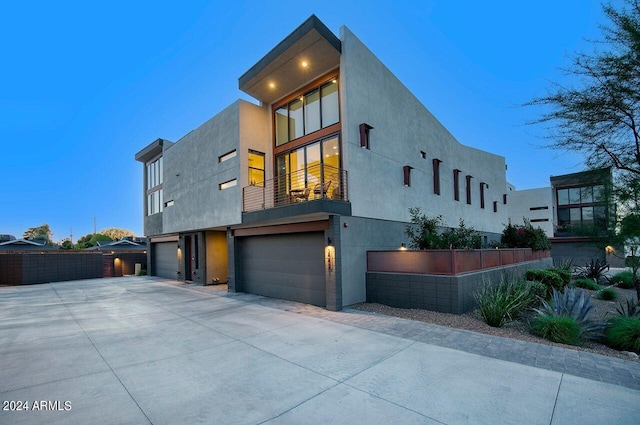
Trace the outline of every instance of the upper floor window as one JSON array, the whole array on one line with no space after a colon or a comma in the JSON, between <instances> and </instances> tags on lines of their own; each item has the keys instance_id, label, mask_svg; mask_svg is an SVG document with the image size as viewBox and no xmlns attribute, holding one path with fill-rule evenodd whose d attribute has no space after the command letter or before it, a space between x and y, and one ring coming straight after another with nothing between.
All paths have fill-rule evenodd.
<instances>
[{"instance_id":1,"label":"upper floor window","mask_svg":"<svg viewBox=\"0 0 640 425\"><path fill-rule=\"evenodd\" d=\"M601 229L607 229L607 211L606 207L607 201L605 187L604 185L594 185L590 186L559 188L556 189L557 205L558 230L568 230L572 227L590 226L594 226Z\"/></svg>"},{"instance_id":2,"label":"upper floor window","mask_svg":"<svg viewBox=\"0 0 640 425\"><path fill-rule=\"evenodd\" d=\"M250 149L248 156L248 181L251 186L264 186L265 176L265 154L261 152L255 151Z\"/></svg>"},{"instance_id":3,"label":"upper floor window","mask_svg":"<svg viewBox=\"0 0 640 425\"><path fill-rule=\"evenodd\" d=\"M275 130L276 146L280 146L288 142L339 122L338 81L335 77L330 81L309 91L275 110Z\"/></svg>"},{"instance_id":4,"label":"upper floor window","mask_svg":"<svg viewBox=\"0 0 640 425\"><path fill-rule=\"evenodd\" d=\"M163 191L162 187L163 179L163 157L158 158L146 164L147 178L147 185L146 189L147 197L147 215L152 215L163 211Z\"/></svg>"}]
</instances>

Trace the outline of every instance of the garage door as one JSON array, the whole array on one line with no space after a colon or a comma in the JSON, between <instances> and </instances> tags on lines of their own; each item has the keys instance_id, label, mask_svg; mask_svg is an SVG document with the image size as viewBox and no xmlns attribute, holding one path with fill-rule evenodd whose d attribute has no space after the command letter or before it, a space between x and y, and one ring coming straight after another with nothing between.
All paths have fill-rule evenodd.
<instances>
[{"instance_id":1,"label":"garage door","mask_svg":"<svg viewBox=\"0 0 640 425\"><path fill-rule=\"evenodd\" d=\"M161 242L152 244L152 262L154 265L153 275L172 279L176 279L176 272L178 271L177 248L177 242Z\"/></svg>"},{"instance_id":2,"label":"garage door","mask_svg":"<svg viewBox=\"0 0 640 425\"><path fill-rule=\"evenodd\" d=\"M309 233L295 233L283 235L269 235L238 238L239 280L242 291L272 297L296 301L319 306L326 306L325 289L324 248L324 237L322 232L311 232Z\"/></svg>"}]
</instances>

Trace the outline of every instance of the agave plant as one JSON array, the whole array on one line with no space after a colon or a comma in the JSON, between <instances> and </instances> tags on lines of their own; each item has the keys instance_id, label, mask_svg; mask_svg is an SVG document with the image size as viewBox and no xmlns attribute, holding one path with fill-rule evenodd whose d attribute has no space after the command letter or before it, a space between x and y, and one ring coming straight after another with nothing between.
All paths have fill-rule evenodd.
<instances>
[{"instance_id":1,"label":"agave plant","mask_svg":"<svg viewBox=\"0 0 640 425\"><path fill-rule=\"evenodd\" d=\"M635 302L632 298L626 298L626 306L620 301L618 301L615 314L618 316L627 317L636 317L640 318L640 303Z\"/></svg>"},{"instance_id":2,"label":"agave plant","mask_svg":"<svg viewBox=\"0 0 640 425\"><path fill-rule=\"evenodd\" d=\"M565 288L561 294L554 288L550 301L542 300L542 307L532 309L541 317L545 316L558 317L569 317L575 320L579 327L582 338L597 339L602 338L602 332L606 326L605 322L591 320L590 316L594 306L591 302L591 296L586 296L583 290L572 288Z\"/></svg>"}]
</instances>

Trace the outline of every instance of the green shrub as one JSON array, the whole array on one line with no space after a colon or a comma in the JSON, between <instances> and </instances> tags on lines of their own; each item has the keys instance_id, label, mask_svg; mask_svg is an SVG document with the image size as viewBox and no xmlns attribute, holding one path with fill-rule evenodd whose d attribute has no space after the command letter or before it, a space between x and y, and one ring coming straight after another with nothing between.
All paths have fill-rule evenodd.
<instances>
[{"instance_id":1,"label":"green shrub","mask_svg":"<svg viewBox=\"0 0 640 425\"><path fill-rule=\"evenodd\" d=\"M629 351L640 352L640 318L634 317L617 316L609 320L609 326L605 332L606 343L611 347L616 349Z\"/></svg>"},{"instance_id":2,"label":"green shrub","mask_svg":"<svg viewBox=\"0 0 640 425\"><path fill-rule=\"evenodd\" d=\"M549 270L555 272L562 279L563 285L563 286L567 286L570 283L571 279L571 271L563 268L555 267L547 270Z\"/></svg>"},{"instance_id":3,"label":"green shrub","mask_svg":"<svg viewBox=\"0 0 640 425\"><path fill-rule=\"evenodd\" d=\"M574 282L574 286L580 288L582 288L592 290L599 290L602 288L595 281L591 279L579 278Z\"/></svg>"},{"instance_id":4,"label":"green shrub","mask_svg":"<svg viewBox=\"0 0 640 425\"><path fill-rule=\"evenodd\" d=\"M477 301L480 314L484 321L489 325L493 327L501 327L508 322L513 320L525 309L531 306L536 302L536 297L532 289L532 285L525 281L503 280L498 285L492 285L485 282L480 292L476 293L474 297Z\"/></svg>"},{"instance_id":5,"label":"green shrub","mask_svg":"<svg viewBox=\"0 0 640 425\"><path fill-rule=\"evenodd\" d=\"M579 345L581 341L581 332L580 327L574 318L567 316L554 316L546 315L537 317L533 321L531 329L534 334L554 342L572 345Z\"/></svg>"},{"instance_id":6,"label":"green shrub","mask_svg":"<svg viewBox=\"0 0 640 425\"><path fill-rule=\"evenodd\" d=\"M537 319L547 316L558 317L568 317L573 319L578 326L580 338L599 339L602 335L602 331L606 325L605 323L591 320L590 315L594 307L590 297L586 297L583 290L571 288L565 288L562 294L553 288L552 292L552 296L550 301L543 300L541 308L533 308L538 315Z\"/></svg>"},{"instance_id":7,"label":"green shrub","mask_svg":"<svg viewBox=\"0 0 640 425\"><path fill-rule=\"evenodd\" d=\"M632 272L628 271L624 271L616 274L610 280L611 285L616 284L619 288L628 289L634 289L634 281Z\"/></svg>"},{"instance_id":8,"label":"green shrub","mask_svg":"<svg viewBox=\"0 0 640 425\"><path fill-rule=\"evenodd\" d=\"M433 218L426 216L422 211L417 207L408 209L411 217L411 224L405 227L405 234L410 238L410 245L412 249L481 249L482 241L481 235L472 227L466 225L462 219L460 219L458 228L452 228L444 229L445 225L442 215Z\"/></svg>"},{"instance_id":9,"label":"green shrub","mask_svg":"<svg viewBox=\"0 0 640 425\"><path fill-rule=\"evenodd\" d=\"M612 301L616 300L617 298L617 294L613 288L605 288L597 293L597 297L603 300Z\"/></svg>"},{"instance_id":10,"label":"green shrub","mask_svg":"<svg viewBox=\"0 0 640 425\"><path fill-rule=\"evenodd\" d=\"M551 247L549 240L545 233L540 227L534 228L526 218L524 225L516 225L508 224L503 231L501 238L501 244L508 248L532 248L533 251L549 250Z\"/></svg>"},{"instance_id":11,"label":"green shrub","mask_svg":"<svg viewBox=\"0 0 640 425\"><path fill-rule=\"evenodd\" d=\"M531 281L537 281L542 283L546 288L546 294L545 298L551 295L553 289L562 290L564 286L562 278L553 270L528 270L525 274L526 280Z\"/></svg>"},{"instance_id":12,"label":"green shrub","mask_svg":"<svg viewBox=\"0 0 640 425\"><path fill-rule=\"evenodd\" d=\"M535 304L538 304L538 300L541 299L545 299L547 296L547 288L545 285L538 281L529 281L528 283L530 287L530 290L535 298L536 301Z\"/></svg>"},{"instance_id":13,"label":"green shrub","mask_svg":"<svg viewBox=\"0 0 640 425\"><path fill-rule=\"evenodd\" d=\"M145 269L141 269L139 273L138 272L138 276L143 276L147 275L147 270Z\"/></svg>"}]
</instances>

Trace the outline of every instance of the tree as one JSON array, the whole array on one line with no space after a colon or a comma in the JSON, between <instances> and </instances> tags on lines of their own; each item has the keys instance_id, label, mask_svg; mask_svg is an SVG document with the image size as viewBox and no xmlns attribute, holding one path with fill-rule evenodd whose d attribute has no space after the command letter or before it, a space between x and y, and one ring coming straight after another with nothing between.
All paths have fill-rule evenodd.
<instances>
[{"instance_id":1,"label":"tree","mask_svg":"<svg viewBox=\"0 0 640 425\"><path fill-rule=\"evenodd\" d=\"M74 248L74 246L70 240L69 239L65 239L60 245L60 248L63 250L70 250Z\"/></svg>"},{"instance_id":2,"label":"tree","mask_svg":"<svg viewBox=\"0 0 640 425\"><path fill-rule=\"evenodd\" d=\"M131 231L126 229L114 228L105 228L107 229L102 229L99 233L103 235L107 236L111 238L111 240L119 240L123 238L124 237L131 236L135 236L134 232Z\"/></svg>"},{"instance_id":3,"label":"tree","mask_svg":"<svg viewBox=\"0 0 640 425\"><path fill-rule=\"evenodd\" d=\"M533 124L550 124L550 148L583 153L587 167L596 168L614 167L624 175L640 178L640 0L625 0L624 5L619 11L609 4L602 7L610 23L601 27L605 39L593 43L605 50L598 49L592 54L578 53L573 58L573 67L564 70L566 74L578 77L579 87L565 87L555 83L547 96L534 99L526 105L544 106L551 109Z\"/></svg>"},{"instance_id":4,"label":"tree","mask_svg":"<svg viewBox=\"0 0 640 425\"><path fill-rule=\"evenodd\" d=\"M52 233L49 225L44 222L41 226L29 228L23 234L23 238L29 240L44 240L47 244L51 246L52 242L53 233Z\"/></svg>"},{"instance_id":5,"label":"tree","mask_svg":"<svg viewBox=\"0 0 640 425\"><path fill-rule=\"evenodd\" d=\"M106 235L99 233L95 234L88 234L78 239L76 246L79 249L83 249L95 246L97 245L98 241L102 242L103 241L113 241L114 239Z\"/></svg>"},{"instance_id":6,"label":"tree","mask_svg":"<svg viewBox=\"0 0 640 425\"><path fill-rule=\"evenodd\" d=\"M640 302L640 276L638 276L638 271L640 268L640 215L636 214L629 214L621 221L620 234L624 240L625 245L630 249L630 255L628 258L627 264L631 267L638 302Z\"/></svg>"}]
</instances>

